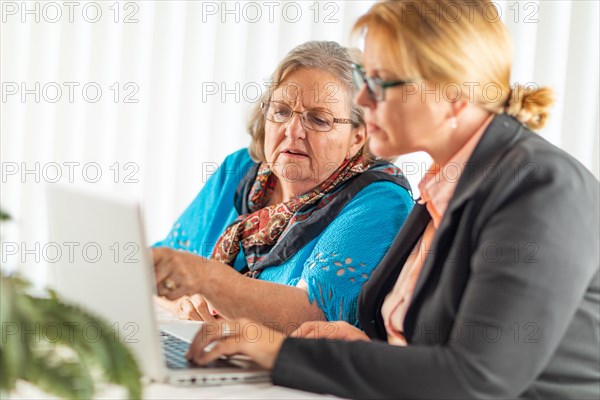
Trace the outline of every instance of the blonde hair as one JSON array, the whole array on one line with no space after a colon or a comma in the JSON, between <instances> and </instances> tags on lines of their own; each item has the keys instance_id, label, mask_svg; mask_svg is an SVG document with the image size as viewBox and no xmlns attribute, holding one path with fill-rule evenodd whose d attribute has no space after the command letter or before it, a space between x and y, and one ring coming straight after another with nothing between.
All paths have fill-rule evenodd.
<instances>
[{"instance_id":1,"label":"blonde hair","mask_svg":"<svg viewBox=\"0 0 600 400\"><path fill-rule=\"evenodd\" d=\"M535 130L543 127L548 118L549 109L555 100L552 89L545 87L537 88L518 85L510 87L510 75L512 59L512 47L510 37L493 2L489 0L395 0L378 2L354 24L353 33L365 30L380 43L398 67L397 73L404 78L422 80L442 85L459 85L461 97L466 90L470 100L495 113L506 113L513 116L528 127ZM494 87L496 97L489 96L490 87Z\"/></svg>"},{"instance_id":2,"label":"blonde hair","mask_svg":"<svg viewBox=\"0 0 600 400\"><path fill-rule=\"evenodd\" d=\"M317 70L326 72L334 76L348 95L348 108L351 112L350 119L355 122L354 128L364 124L363 112L362 108L354 104L353 100L356 90L352 78L352 69L351 64L358 62L359 50L346 48L333 41L311 41L300 45L291 50L276 68L271 78L272 86L265 91L250 113L247 129L252 139L249 148L250 155L256 161L262 162L266 161L264 150L265 128L265 120L260 104L270 100L270 96L273 92L286 78L290 74L299 70ZM368 151L368 140L363 147L363 153L369 160L374 159Z\"/></svg>"}]
</instances>

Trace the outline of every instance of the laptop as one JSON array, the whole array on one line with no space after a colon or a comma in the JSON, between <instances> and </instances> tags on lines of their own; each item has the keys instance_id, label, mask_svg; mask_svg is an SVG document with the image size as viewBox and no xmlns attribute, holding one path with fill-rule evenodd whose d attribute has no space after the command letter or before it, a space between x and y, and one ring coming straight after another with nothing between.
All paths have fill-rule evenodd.
<instances>
[{"instance_id":1,"label":"laptop","mask_svg":"<svg viewBox=\"0 0 600 400\"><path fill-rule=\"evenodd\" d=\"M156 289L151 251L146 245L139 204L116 195L61 184L47 186L47 199L50 242L63 253L50 266L54 269L55 289L64 300L77 304L104 318L111 327L112 332L100 334L119 335L132 351L144 375L151 380L179 385L215 385L269 381L271 375L259 366L240 357L222 358L207 366L198 366L187 361L184 356L193 335L188 334L190 326L197 330L198 326L180 324L158 327L153 299Z\"/></svg>"}]
</instances>

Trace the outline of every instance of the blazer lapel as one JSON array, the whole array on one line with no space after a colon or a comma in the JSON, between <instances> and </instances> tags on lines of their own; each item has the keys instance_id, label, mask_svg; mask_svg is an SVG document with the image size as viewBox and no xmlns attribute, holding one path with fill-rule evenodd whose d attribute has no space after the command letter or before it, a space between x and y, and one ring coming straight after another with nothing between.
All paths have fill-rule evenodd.
<instances>
[{"instance_id":1,"label":"blazer lapel","mask_svg":"<svg viewBox=\"0 0 600 400\"><path fill-rule=\"evenodd\" d=\"M362 327L371 337L378 336L382 338L386 337L380 310L386 295L391 291L407 258L421 236L427 224L430 220L430 216L424 205L416 204L411 212L382 260L373 272L371 277L365 284L359 295L359 320Z\"/></svg>"}]
</instances>

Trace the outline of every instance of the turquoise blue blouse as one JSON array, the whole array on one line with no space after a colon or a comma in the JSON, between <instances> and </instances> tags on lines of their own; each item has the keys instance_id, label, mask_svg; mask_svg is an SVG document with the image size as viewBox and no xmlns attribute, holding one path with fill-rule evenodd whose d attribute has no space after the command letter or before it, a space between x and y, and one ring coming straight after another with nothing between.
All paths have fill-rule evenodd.
<instances>
[{"instance_id":1,"label":"turquoise blue blouse","mask_svg":"<svg viewBox=\"0 0 600 400\"><path fill-rule=\"evenodd\" d=\"M359 291L388 249L413 206L413 200L406 189L390 181L378 181L366 186L347 204L331 224L293 256L281 265L264 268L258 279L294 286L302 280L306 283L310 302L316 301L328 320L343 320L358 327L357 302ZM186 250L209 258L220 235L238 216L234 203L234 195L239 183L254 162L250 157L247 149L242 149L228 156L177 221L166 238L154 245ZM235 260L234 267L238 271L246 266L243 249Z\"/></svg>"}]
</instances>

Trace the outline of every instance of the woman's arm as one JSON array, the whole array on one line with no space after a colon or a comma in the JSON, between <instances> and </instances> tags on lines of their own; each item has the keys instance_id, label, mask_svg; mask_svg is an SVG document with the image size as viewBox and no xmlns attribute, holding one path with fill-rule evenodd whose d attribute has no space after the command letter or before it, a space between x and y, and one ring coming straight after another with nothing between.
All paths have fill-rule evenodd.
<instances>
[{"instance_id":1,"label":"woman's arm","mask_svg":"<svg viewBox=\"0 0 600 400\"><path fill-rule=\"evenodd\" d=\"M306 292L300 288L249 278L242 275L226 264L203 258L187 252L176 251L166 248L153 248L153 254L159 294L172 300L199 292L218 311L219 315L229 320L246 317L281 331L285 330L289 333L296 329L301 323L310 320L324 320L324 315L316 303L310 303ZM168 280L174 282L175 288L170 289L164 284Z\"/></svg>"},{"instance_id":2,"label":"woman's arm","mask_svg":"<svg viewBox=\"0 0 600 400\"><path fill-rule=\"evenodd\" d=\"M203 356L203 338L196 338L190 356L203 362L208 358L214 359L221 352L242 352L273 368L273 382L283 386L353 398L514 398L522 395L543 372L565 338L566 332L576 338L580 329L597 330L598 310L581 315L574 326L574 316L590 284L598 286L598 226L588 221L599 221L598 182L592 179L580 180L573 174L556 173L521 182L502 199L478 236L479 245L472 258L470 278L454 323L459 329L448 342L435 345L410 344L406 348L378 342L319 340L274 337L270 342L266 337L255 345L244 338L238 343L227 342ZM576 398L598 395L597 366L590 366L588 371L572 374L573 368L585 371L585 366L565 365L566 376L581 384L579 393L563 393ZM514 243L535 243L538 250L534 258L514 257ZM588 341L571 345L592 354L597 354L597 344L588 337ZM492 244L503 256L492 261L485 252ZM554 379L559 388L564 377L557 375ZM535 327L535 335L525 335L532 332L525 324Z\"/></svg>"},{"instance_id":3,"label":"woman's arm","mask_svg":"<svg viewBox=\"0 0 600 400\"><path fill-rule=\"evenodd\" d=\"M522 177L520 182L499 182L498 187L514 186L510 191L499 189L496 207L477 238L478 245L472 257L471 272L454 324L452 339L437 345L410 344L406 347L391 346L385 343L322 341L286 339L274 365L273 380L276 384L312 391L331 393L342 397L375 398L512 398L522 395L544 371L560 345L565 346L560 351L563 355L576 348L581 360L560 367L565 375L555 375L556 384L580 382L581 392L569 394L580 399L598 391L597 367L587 367L576 364L589 362L594 356L584 360L583 353L597 354L597 343L589 339L595 335L588 333L586 341L579 343L565 343L565 334L570 338L582 337L578 330L597 331L598 311L590 311L574 316L585 297L592 308L594 294L586 294L588 287L598 287L598 228L592 221L598 221L598 182L591 179L580 179L581 173L571 170L565 174L557 169L570 170L567 164L557 162L556 170L549 174L538 163L537 176ZM435 336L435 320L419 332ZM526 249L515 258L515 243ZM494 257L485 252L492 248L497 250Z\"/></svg>"},{"instance_id":4,"label":"woman's arm","mask_svg":"<svg viewBox=\"0 0 600 400\"><path fill-rule=\"evenodd\" d=\"M164 294L172 299L198 292L226 319L248 318L290 333L304 322L342 319L356 325L356 301L361 287L384 255L411 208L413 202L406 190L390 182L378 182L367 186L350 202L320 236L304 263L303 284L297 287L244 277L227 265L186 253L170 251L166 249L154 249L159 294ZM168 291L160 285L161 277L168 277L178 282L180 290ZM395 211L389 214L381 212L382 204Z\"/></svg>"}]
</instances>

